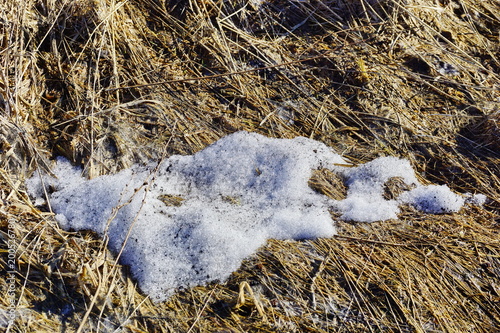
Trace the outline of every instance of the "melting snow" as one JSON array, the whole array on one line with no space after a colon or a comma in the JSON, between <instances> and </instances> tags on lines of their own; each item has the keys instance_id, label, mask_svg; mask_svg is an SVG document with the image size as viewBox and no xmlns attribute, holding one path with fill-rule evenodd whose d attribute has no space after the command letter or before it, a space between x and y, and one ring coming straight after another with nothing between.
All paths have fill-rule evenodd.
<instances>
[{"instance_id":1,"label":"melting snow","mask_svg":"<svg viewBox=\"0 0 500 333\"><path fill-rule=\"evenodd\" d=\"M408 161L392 157L383 157L357 167L345 167L346 160L322 143L302 137L291 139L272 139L253 133L239 132L223 138L195 155L187 156L173 156L157 165L136 166L118 173L89 180L82 179L80 170L71 166L66 160L59 159L53 172L58 178L44 177L43 182L38 176L27 180L28 191L40 203L43 199L43 184L52 186L55 190L50 196L50 204L62 229L92 230L102 235L107 233L111 249L118 252L128 236L121 259L123 264L129 265L142 290L157 301L163 301L173 294L177 288L194 286L215 280L223 281L240 266L242 260L252 254L269 239L301 239L333 236L336 232L329 210L340 212L342 219L364 222L397 218L400 204L409 204L426 213L457 212L465 202L463 197L450 191L446 186L420 186ZM343 177L348 188L347 199L335 201L313 191L308 185L312 169L327 168ZM399 177L416 188L403 194L395 200L387 200L383 198L384 184L390 177ZM483 199L472 196L471 202Z\"/></svg>"}]
</instances>

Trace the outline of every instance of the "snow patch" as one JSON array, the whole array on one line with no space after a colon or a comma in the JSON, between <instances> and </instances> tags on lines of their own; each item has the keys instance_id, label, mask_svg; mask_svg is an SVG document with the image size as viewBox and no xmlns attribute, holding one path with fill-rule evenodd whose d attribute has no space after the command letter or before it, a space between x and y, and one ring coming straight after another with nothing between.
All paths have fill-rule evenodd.
<instances>
[{"instance_id":1,"label":"snow patch","mask_svg":"<svg viewBox=\"0 0 500 333\"><path fill-rule=\"evenodd\" d=\"M399 198L400 202L412 204L415 208L423 212L435 214L456 212L463 206L465 199L463 196L454 193L445 185L430 185L428 186L421 186L402 194Z\"/></svg>"},{"instance_id":2,"label":"snow patch","mask_svg":"<svg viewBox=\"0 0 500 333\"><path fill-rule=\"evenodd\" d=\"M357 167L344 167L348 163L339 155L322 143L302 137L291 139L272 139L253 133L239 132L223 138L205 149L191 156L173 156L157 165L136 166L118 173L89 180L82 178L79 170L63 159L58 159L53 171L57 178L36 176L26 181L30 194L40 203L44 195L43 186L49 185L55 190L50 196L50 204L62 229L89 230L108 235L110 248L117 253L125 242L121 263L129 265L142 290L157 301L164 301L179 288L195 286L216 280L223 281L240 266L242 260L252 254L269 239L301 239L333 236L336 232L329 210L340 212L343 220L367 222L397 218L400 204L410 204L425 212L432 213L457 212L465 200L445 186L423 186L419 184L408 161L392 157L383 157ZM339 201L332 200L312 190L307 184L313 169L328 168L342 177L348 187L347 198ZM394 200L386 200L383 196L384 183L392 177L400 177L408 184L413 184L417 187Z\"/></svg>"},{"instance_id":3,"label":"snow patch","mask_svg":"<svg viewBox=\"0 0 500 333\"><path fill-rule=\"evenodd\" d=\"M399 177L403 179L406 184L418 185L418 181L409 162L395 157L381 157L355 168L346 168L344 175L348 187L347 198L337 203L336 207L342 214L340 219L362 222L371 222L392 219L396 219L399 212L399 203L395 200L385 200L383 197L384 185L390 178Z\"/></svg>"}]
</instances>

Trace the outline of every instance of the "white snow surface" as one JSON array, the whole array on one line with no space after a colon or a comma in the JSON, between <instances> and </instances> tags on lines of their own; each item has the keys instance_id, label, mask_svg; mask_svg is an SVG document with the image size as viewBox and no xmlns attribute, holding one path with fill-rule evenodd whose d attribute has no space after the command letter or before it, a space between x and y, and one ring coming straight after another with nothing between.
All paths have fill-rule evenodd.
<instances>
[{"instance_id":1,"label":"white snow surface","mask_svg":"<svg viewBox=\"0 0 500 333\"><path fill-rule=\"evenodd\" d=\"M55 190L49 197L51 206L61 227L68 230L89 230L108 235L110 248L117 253L123 245L128 235L121 258L122 264L129 265L142 290L156 301L164 301L179 288L201 285L214 280L225 281L240 265L242 260L252 254L269 239L307 239L332 236L337 232L329 210L340 211L342 219L363 222L370 222L397 218L400 204L409 204L426 213L446 213L458 211L464 203L464 197L454 193L446 186L424 186L420 185L409 162L395 157L382 157L357 167L339 166L349 164L339 155L322 143L302 137L291 139L271 139L255 133L239 132L225 137L198 153L188 156L173 156L157 164L133 167L115 174L86 180L80 175L81 171L63 159L58 159L53 172L58 178L35 176L27 181L28 192L40 203L44 197L43 186L51 185ZM348 188L347 199L335 201L313 191L308 185L312 169L327 168L343 177ZM400 177L408 184L415 184L415 189L405 192L396 200L383 199L384 184L390 177ZM176 196L184 199L179 206L167 205L160 199L164 196Z\"/></svg>"}]
</instances>

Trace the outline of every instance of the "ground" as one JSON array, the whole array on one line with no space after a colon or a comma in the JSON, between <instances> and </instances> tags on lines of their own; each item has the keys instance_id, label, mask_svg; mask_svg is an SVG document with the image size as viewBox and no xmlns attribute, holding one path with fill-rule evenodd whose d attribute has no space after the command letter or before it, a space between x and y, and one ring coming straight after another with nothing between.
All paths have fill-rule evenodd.
<instances>
[{"instance_id":1,"label":"ground","mask_svg":"<svg viewBox=\"0 0 500 333\"><path fill-rule=\"evenodd\" d=\"M81 0L75 1L7 0L0 4L0 146L1 308L0 324L7 328L9 301L14 300L17 315L9 330L14 332L75 331L172 332L490 332L500 329L500 171L499 50L500 4L493 0L419 0L243 1ZM127 268L120 265L106 248L106 241L91 233L61 231L48 205L36 207L26 192L24 181L40 170L49 172L54 158L62 155L81 168L89 179L175 154L194 154L224 135L240 130L254 131L272 137L290 138L302 135L325 143L356 165L384 155L408 158L423 183L446 184L458 192L483 193L490 199L483 207L468 205L456 214L424 215L407 207L396 220L368 224L337 221L338 237L305 241L270 241L226 281L180 291L167 302L153 303L136 285ZM324 173L314 175L310 187L334 198L342 189L342 182ZM10 268L9 250L15 249L15 268Z\"/></svg>"}]
</instances>

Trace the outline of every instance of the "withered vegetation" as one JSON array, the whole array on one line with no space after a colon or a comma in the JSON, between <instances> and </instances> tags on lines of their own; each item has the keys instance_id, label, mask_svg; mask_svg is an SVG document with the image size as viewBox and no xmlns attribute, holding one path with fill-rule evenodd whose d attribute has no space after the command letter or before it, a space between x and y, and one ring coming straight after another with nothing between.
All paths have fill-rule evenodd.
<instances>
[{"instance_id":1,"label":"withered vegetation","mask_svg":"<svg viewBox=\"0 0 500 333\"><path fill-rule=\"evenodd\" d=\"M500 330L500 136L499 51L500 3L495 0L171 0L5 0L0 3L0 247L0 308L8 309L7 257L9 233L16 233L16 318L11 332L101 331L144 332L491 332ZM180 291L167 302L155 304L139 290L127 271L106 248L106 242L89 233L61 231L49 207L35 207L25 191L24 180L40 170L50 171L53 158L62 155L81 167L89 179L170 155L195 153L226 134L240 130L255 131L272 137L289 138L301 135L322 141L356 164L387 155L408 158L425 183L447 184L458 192L483 193L490 198L484 207L465 206L458 214L424 215L406 207L398 220L370 224L337 222L339 237L307 241L270 241L225 282ZM345 195L342 181L323 170L314 174L310 187L337 199ZM400 191L397 179L386 186L388 199Z\"/></svg>"}]
</instances>

